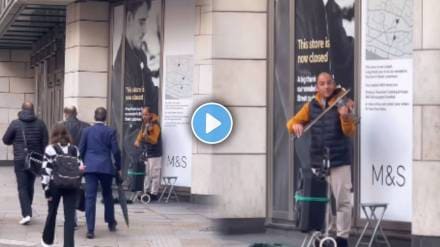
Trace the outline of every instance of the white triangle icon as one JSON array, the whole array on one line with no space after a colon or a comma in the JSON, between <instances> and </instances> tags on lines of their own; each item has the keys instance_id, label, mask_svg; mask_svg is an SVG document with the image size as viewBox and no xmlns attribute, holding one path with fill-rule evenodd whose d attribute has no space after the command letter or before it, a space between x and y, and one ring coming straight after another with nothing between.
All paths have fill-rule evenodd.
<instances>
[{"instance_id":1,"label":"white triangle icon","mask_svg":"<svg viewBox=\"0 0 440 247\"><path fill-rule=\"evenodd\" d=\"M205 129L205 133L208 134L221 125L221 122L210 114L208 113L206 113Z\"/></svg>"}]
</instances>

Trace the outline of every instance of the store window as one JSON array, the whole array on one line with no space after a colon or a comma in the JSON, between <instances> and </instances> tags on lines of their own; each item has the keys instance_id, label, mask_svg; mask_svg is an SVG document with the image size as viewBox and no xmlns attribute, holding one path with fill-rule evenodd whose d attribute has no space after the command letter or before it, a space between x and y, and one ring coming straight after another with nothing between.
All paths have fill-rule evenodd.
<instances>
[{"instance_id":1,"label":"store window","mask_svg":"<svg viewBox=\"0 0 440 247\"><path fill-rule=\"evenodd\" d=\"M159 91L161 67L162 12L163 8L161 0L128 0L112 5L111 42L111 72L110 95L109 104L111 125L118 130L122 151L123 162L126 169L135 169L138 164L141 150L134 147L135 138L141 126L141 111L143 107L149 107L152 112L159 114Z\"/></svg>"},{"instance_id":2,"label":"store window","mask_svg":"<svg viewBox=\"0 0 440 247\"><path fill-rule=\"evenodd\" d=\"M300 169L310 167L309 149L311 141L310 133L298 138L288 136L285 122L315 95L315 76L322 71L329 72L333 75L337 85L351 91L348 96L356 102L355 118L359 121L357 135L351 139L352 173L354 200L354 225L359 227L365 224L365 216L360 210L360 203L377 202L388 203L388 211L384 218L384 229L409 231L411 215L411 136L412 110L411 92L412 86L412 6L411 1L403 5L397 14L396 7L383 0L269 0L269 7L269 133L268 192L267 212L269 224L286 223L292 226L295 218L294 209L294 194L298 186ZM399 97L385 94L394 92L401 92ZM396 140L393 145L389 145L389 140Z\"/></svg>"},{"instance_id":3,"label":"store window","mask_svg":"<svg viewBox=\"0 0 440 247\"><path fill-rule=\"evenodd\" d=\"M310 166L310 154L309 149L311 141L310 132L297 139L287 134L286 123L304 104L312 99L315 93L316 75L322 72L328 72L332 74L338 86L351 90L349 97L354 98L355 36L355 0L271 0L269 4L270 15L269 28L269 54L270 108L269 123L271 135L269 142L270 151L268 187L269 189L268 216L270 223L284 222L294 222L294 194L298 185L299 169Z\"/></svg>"}]
</instances>

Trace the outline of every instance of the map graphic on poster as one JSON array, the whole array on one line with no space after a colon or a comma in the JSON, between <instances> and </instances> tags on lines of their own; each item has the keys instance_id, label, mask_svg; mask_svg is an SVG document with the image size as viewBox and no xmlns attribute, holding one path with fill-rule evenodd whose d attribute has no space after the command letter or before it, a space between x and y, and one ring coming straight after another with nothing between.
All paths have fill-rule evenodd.
<instances>
[{"instance_id":1,"label":"map graphic on poster","mask_svg":"<svg viewBox=\"0 0 440 247\"><path fill-rule=\"evenodd\" d=\"M192 98L192 81L193 69L192 62L193 64L193 59L191 55L177 55L175 56L168 56L166 65L167 69L166 82L166 99L177 99Z\"/></svg>"},{"instance_id":2,"label":"map graphic on poster","mask_svg":"<svg viewBox=\"0 0 440 247\"><path fill-rule=\"evenodd\" d=\"M379 202L388 204L388 208L383 220L403 222L411 222L412 216L412 177L413 163L412 150L413 142L412 138L413 122L413 61L412 56L413 0L362 0L362 28L361 46L362 52L361 68L360 117L363 121L360 130L360 202L365 203ZM366 217L360 213L361 218Z\"/></svg>"},{"instance_id":3,"label":"map graphic on poster","mask_svg":"<svg viewBox=\"0 0 440 247\"><path fill-rule=\"evenodd\" d=\"M368 1L368 12L366 46L366 59L370 60L402 58L410 58L412 53L412 39L413 17L412 4L413 0L376 0L374 1Z\"/></svg>"}]
</instances>

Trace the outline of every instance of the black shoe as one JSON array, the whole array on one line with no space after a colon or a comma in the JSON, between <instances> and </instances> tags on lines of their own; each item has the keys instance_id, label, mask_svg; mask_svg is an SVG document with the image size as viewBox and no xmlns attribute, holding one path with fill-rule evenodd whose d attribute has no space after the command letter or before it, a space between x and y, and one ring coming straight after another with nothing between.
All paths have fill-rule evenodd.
<instances>
[{"instance_id":1,"label":"black shoe","mask_svg":"<svg viewBox=\"0 0 440 247\"><path fill-rule=\"evenodd\" d=\"M116 229L117 222L115 221L114 223L110 223L108 224L108 228L110 232L114 232L118 229Z\"/></svg>"},{"instance_id":2,"label":"black shoe","mask_svg":"<svg viewBox=\"0 0 440 247\"><path fill-rule=\"evenodd\" d=\"M94 232L88 231L86 237L89 239L93 239L95 237Z\"/></svg>"},{"instance_id":3,"label":"black shoe","mask_svg":"<svg viewBox=\"0 0 440 247\"><path fill-rule=\"evenodd\" d=\"M348 240L345 238L337 237L336 240L337 246L340 247L348 247Z\"/></svg>"}]
</instances>

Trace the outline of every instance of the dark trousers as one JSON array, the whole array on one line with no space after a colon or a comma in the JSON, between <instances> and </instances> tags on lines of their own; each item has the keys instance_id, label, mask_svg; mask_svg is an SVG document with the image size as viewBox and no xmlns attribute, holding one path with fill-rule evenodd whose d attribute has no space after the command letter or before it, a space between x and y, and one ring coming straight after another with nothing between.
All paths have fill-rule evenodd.
<instances>
[{"instance_id":1,"label":"dark trousers","mask_svg":"<svg viewBox=\"0 0 440 247\"><path fill-rule=\"evenodd\" d=\"M24 161L15 161L15 172L16 176L18 193L21 210L22 217L32 216L32 210L31 206L33 201L34 191L35 175L28 171L23 170L24 165Z\"/></svg>"},{"instance_id":2,"label":"dark trousers","mask_svg":"<svg viewBox=\"0 0 440 247\"><path fill-rule=\"evenodd\" d=\"M97 191L99 182L101 186L104 203L104 214L105 222L109 224L115 224L114 208L114 204L112 194L112 189L111 187L113 179L113 175L98 173L86 173L85 176L86 183L85 196L86 201L85 203L86 215L87 227L89 232L94 232L95 226L96 205Z\"/></svg>"},{"instance_id":3,"label":"dark trousers","mask_svg":"<svg viewBox=\"0 0 440 247\"><path fill-rule=\"evenodd\" d=\"M74 247L74 224L75 210L76 208L78 191L70 189L60 189L54 188L51 184L51 191L52 199L48 203L48 213L44 229L42 238L46 244L53 244L56 224L56 220L57 212L61 197L63 198L64 214L64 247Z\"/></svg>"}]
</instances>

